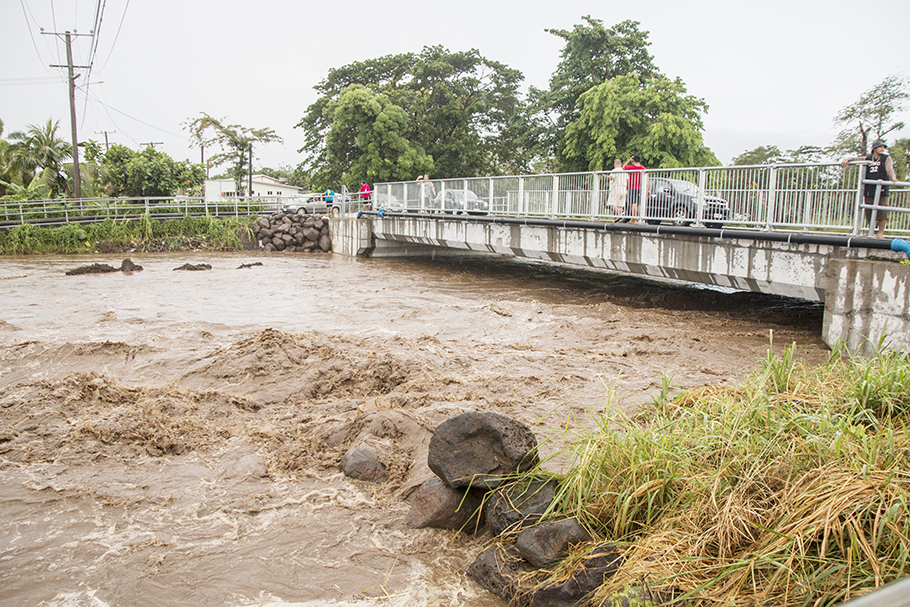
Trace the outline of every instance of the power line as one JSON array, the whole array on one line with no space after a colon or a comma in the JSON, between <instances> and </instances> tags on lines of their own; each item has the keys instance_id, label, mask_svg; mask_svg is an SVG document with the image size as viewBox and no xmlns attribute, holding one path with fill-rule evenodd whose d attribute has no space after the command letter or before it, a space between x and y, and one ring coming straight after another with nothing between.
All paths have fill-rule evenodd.
<instances>
[{"instance_id":1,"label":"power line","mask_svg":"<svg viewBox=\"0 0 910 607\"><path fill-rule=\"evenodd\" d=\"M103 70L106 66L110 59L113 53L113 50L116 44L120 34L125 18L129 5L129 0L127 0L121 20L116 33L115 38L108 56L103 65L101 69Z\"/></svg>"},{"instance_id":2,"label":"power line","mask_svg":"<svg viewBox=\"0 0 910 607\"><path fill-rule=\"evenodd\" d=\"M38 55L40 61L43 63L43 59L42 59L36 43L30 26L29 25L28 31L37 55ZM29 12L27 9L25 0L20 0L20 4L21 4L26 21L27 26L28 26L30 10ZM37 21L35 21L32 15L32 19L37 25Z\"/></svg>"}]
</instances>

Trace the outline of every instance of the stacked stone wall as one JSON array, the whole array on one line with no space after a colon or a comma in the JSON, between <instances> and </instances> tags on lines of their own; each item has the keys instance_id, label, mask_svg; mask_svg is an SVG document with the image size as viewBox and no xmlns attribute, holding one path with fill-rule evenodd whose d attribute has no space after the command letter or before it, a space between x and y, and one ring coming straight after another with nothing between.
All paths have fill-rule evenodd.
<instances>
[{"instance_id":1,"label":"stacked stone wall","mask_svg":"<svg viewBox=\"0 0 910 607\"><path fill-rule=\"evenodd\" d=\"M308 252L332 252L332 242L328 218L309 214L280 212L259 218L253 228L253 236L260 249L271 251Z\"/></svg>"}]
</instances>

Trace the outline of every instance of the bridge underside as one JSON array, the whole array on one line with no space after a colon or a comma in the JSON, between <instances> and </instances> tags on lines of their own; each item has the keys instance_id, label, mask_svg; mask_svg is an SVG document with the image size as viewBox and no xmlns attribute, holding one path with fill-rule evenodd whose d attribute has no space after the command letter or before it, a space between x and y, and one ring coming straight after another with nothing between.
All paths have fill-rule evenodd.
<instances>
[{"instance_id":1,"label":"bridge underside","mask_svg":"<svg viewBox=\"0 0 910 607\"><path fill-rule=\"evenodd\" d=\"M626 226L622 229L606 229L603 224L585 227L436 219L408 216L392 216L333 221L333 245L336 252L369 257L494 254L565 263L658 278L664 278L825 302L826 308L823 338L831 346L842 340L852 352L870 354L886 331L894 346L905 350L910 342L910 320L907 313L910 302L910 268L890 261L869 260L870 249L818 244L806 244L709 235L685 229L658 229L648 226ZM896 257L874 249L875 257Z\"/></svg>"}]
</instances>

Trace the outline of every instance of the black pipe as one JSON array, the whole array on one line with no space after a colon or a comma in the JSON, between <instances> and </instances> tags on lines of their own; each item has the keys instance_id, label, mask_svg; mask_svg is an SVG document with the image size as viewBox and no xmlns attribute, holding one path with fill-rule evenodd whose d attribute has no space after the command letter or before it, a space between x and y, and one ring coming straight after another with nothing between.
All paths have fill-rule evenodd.
<instances>
[{"instance_id":1,"label":"black pipe","mask_svg":"<svg viewBox=\"0 0 910 607\"><path fill-rule=\"evenodd\" d=\"M826 245L850 248L862 248L891 250L891 238L877 238L801 232L766 232L746 229L704 228L574 220L468 215L456 215L452 214L440 218L448 220L483 223L588 229L645 233L712 237L710 238L780 242L795 244L809 244ZM358 216L400 217L405 218L432 219L427 214L413 213L394 213L386 211L380 216L377 211L361 211Z\"/></svg>"}]
</instances>

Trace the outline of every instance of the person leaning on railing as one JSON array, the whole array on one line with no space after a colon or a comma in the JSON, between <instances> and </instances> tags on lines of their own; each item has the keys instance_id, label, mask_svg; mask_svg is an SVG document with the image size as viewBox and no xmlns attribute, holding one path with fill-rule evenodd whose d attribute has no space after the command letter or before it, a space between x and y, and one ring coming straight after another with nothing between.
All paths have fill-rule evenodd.
<instances>
[{"instance_id":1,"label":"person leaning on railing","mask_svg":"<svg viewBox=\"0 0 910 607\"><path fill-rule=\"evenodd\" d=\"M884 153L886 148L885 143L879 139L872 142L872 153L865 157L850 157L843 160L840 165L845 168L850 161L866 161L870 163L865 166L863 180L877 180L898 182L894 169L892 157ZM865 216L867 221L871 221L872 211L871 206L875 204L875 194L877 185L865 183L864 188ZM884 231L889 212L885 209L876 209L877 231L876 235L879 239L884 237ZM888 206L889 200L889 186L882 185L878 206Z\"/></svg>"}]
</instances>

